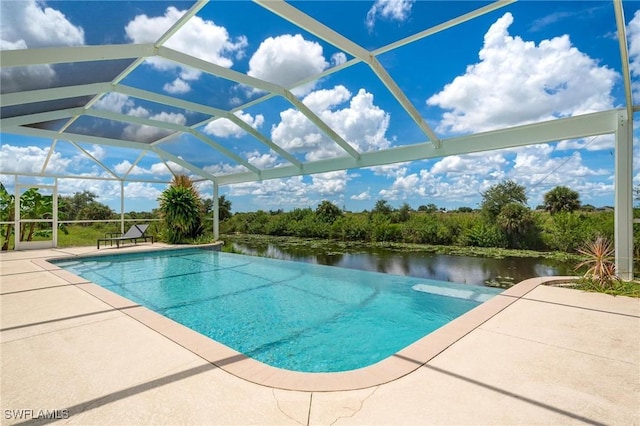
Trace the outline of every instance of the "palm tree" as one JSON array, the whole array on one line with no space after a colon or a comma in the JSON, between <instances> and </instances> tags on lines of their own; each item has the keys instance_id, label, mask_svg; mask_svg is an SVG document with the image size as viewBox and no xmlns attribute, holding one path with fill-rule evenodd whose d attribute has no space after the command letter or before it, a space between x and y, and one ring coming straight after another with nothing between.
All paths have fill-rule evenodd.
<instances>
[{"instance_id":1,"label":"palm tree","mask_svg":"<svg viewBox=\"0 0 640 426\"><path fill-rule=\"evenodd\" d=\"M545 209L552 214L563 212L572 212L579 209L581 205L578 192L574 191L567 187L563 186L557 186L545 194L544 195L544 201Z\"/></svg>"}]
</instances>

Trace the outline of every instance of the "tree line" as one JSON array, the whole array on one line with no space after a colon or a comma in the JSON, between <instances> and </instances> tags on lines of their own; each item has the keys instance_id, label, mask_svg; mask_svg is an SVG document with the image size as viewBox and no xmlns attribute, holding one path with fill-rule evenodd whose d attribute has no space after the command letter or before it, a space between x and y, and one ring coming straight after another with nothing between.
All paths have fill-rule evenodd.
<instances>
[{"instance_id":1,"label":"tree line","mask_svg":"<svg viewBox=\"0 0 640 426\"><path fill-rule=\"evenodd\" d=\"M508 180L491 187L482 193L482 201L478 211L467 207L447 212L433 204L421 205L415 210L405 203L400 208L394 208L385 200L378 200L372 210L356 213L344 211L329 201L323 201L315 208L297 208L291 211L262 211L232 214L230 201L223 196L219 197L220 230L223 234L242 233L311 238L326 238L347 241L382 242L399 242L423 244L506 248L576 252L584 243L600 236L613 240L614 226L613 210L598 211L592 206L583 206L577 192L563 186L555 187L544 195L544 204L533 210L528 207L525 187ZM151 212L129 212L124 216L129 219L163 219L153 230L160 239L172 243L200 241L210 235L213 200L201 198L192 181L187 176L177 176L159 198L159 207ZM59 196L59 220L117 220L120 216L107 206L97 201L98 196L87 190L70 196ZM39 218L52 213L51 196L41 195L33 188L21 195L22 217ZM13 197L0 182L0 221L13 221L14 210ZM21 240L29 240L37 231L38 224L22 224ZM4 251L13 230L11 225L5 225L0 234ZM634 247L640 248L639 232L634 233ZM640 199L640 186L633 189L636 200Z\"/></svg>"},{"instance_id":2,"label":"tree line","mask_svg":"<svg viewBox=\"0 0 640 426\"><path fill-rule=\"evenodd\" d=\"M388 242L524 249L546 251L551 250L575 252L586 242L601 236L612 240L614 233L614 210L598 211L590 206L582 206L578 193L564 186L555 187L544 195L544 204L535 210L528 207L525 187L508 180L491 187L482 193L482 201L478 210L467 208L446 212L431 204L414 209L405 203L399 208L394 208L385 200L378 200L372 210L358 213L346 212L329 201L323 201L315 208L298 208L289 212L277 211L261 211L235 214L221 224L221 232L230 234L235 233L264 234L278 236L294 236L308 238L326 238L347 241ZM637 231L634 243L636 248L640 245Z\"/></svg>"}]
</instances>

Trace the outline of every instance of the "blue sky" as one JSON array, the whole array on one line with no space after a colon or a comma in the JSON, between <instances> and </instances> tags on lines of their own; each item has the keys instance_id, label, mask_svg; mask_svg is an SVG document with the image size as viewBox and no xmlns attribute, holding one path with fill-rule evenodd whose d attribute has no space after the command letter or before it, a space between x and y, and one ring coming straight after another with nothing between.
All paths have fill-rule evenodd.
<instances>
[{"instance_id":1,"label":"blue sky","mask_svg":"<svg viewBox=\"0 0 640 426\"><path fill-rule=\"evenodd\" d=\"M604 110L624 105L623 85L613 9L611 1L520 1L377 57L437 135L443 138ZM396 207L408 202L412 207L432 203L452 210L461 206L478 207L483 189L509 178L527 187L530 206L540 204L544 193L558 184L577 189L584 204L613 205L613 137L598 137L379 167L224 186L219 191L233 202L233 211L246 211L314 207L325 198L351 211L369 209L381 198ZM257 78L287 86L350 60L351 56L249 1L210 2L164 45L171 48ZM78 1L63 2L5 1L1 2L1 49L153 42L191 6L192 2ZM291 90L297 97L361 152L425 142L425 136L367 65L357 64ZM365 48L372 51L489 3L456 1L307 1L290 3ZM266 95L262 92L156 58L138 67L121 82L129 86L168 94L228 111ZM322 159L344 153L285 100L275 97L235 112L238 117L303 162ZM165 185L152 182L171 180L168 168L151 152L131 168L139 153L132 150L79 143L80 147L113 171L146 180L125 184L125 210L151 210ZM201 131L260 169L286 163L280 156L224 118L202 126ZM200 122L205 116L178 108L174 109L111 92L94 104L95 109L189 125ZM40 171L52 141L1 134L0 163L3 171ZM164 149L216 175L245 169L241 166L188 134L163 145ZM58 141L47 167L49 172L104 176L107 172L69 142ZM82 117L68 130L86 135L99 128L105 136L119 134L131 140L150 141L162 136L143 126L107 123L99 118ZM86 189L100 195L99 200L119 210L119 183L89 179L60 179L60 193L69 194ZM634 85L640 72L640 2L624 2ZM68 75L116 74L127 64L114 64L113 70L56 69L45 66L34 70L42 81L62 81ZM2 90L9 93L20 77L10 69L2 69ZM635 142L634 184L640 184L640 150ZM211 183L204 182L199 188L205 197L211 197ZM11 188L14 178L0 175L3 183ZM182 171L179 165L170 164L174 171Z\"/></svg>"}]
</instances>

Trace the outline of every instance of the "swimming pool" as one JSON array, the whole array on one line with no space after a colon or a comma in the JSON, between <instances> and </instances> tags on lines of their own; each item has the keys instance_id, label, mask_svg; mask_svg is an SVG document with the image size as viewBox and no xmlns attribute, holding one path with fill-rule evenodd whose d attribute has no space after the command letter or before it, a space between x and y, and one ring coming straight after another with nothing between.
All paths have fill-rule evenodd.
<instances>
[{"instance_id":1,"label":"swimming pool","mask_svg":"<svg viewBox=\"0 0 640 426\"><path fill-rule=\"evenodd\" d=\"M285 369L306 372L334 372L358 369L375 363L386 358L499 293L497 289L448 283L416 278L233 254L198 248L150 252L54 261L56 265L144 306L263 363Z\"/></svg>"}]
</instances>

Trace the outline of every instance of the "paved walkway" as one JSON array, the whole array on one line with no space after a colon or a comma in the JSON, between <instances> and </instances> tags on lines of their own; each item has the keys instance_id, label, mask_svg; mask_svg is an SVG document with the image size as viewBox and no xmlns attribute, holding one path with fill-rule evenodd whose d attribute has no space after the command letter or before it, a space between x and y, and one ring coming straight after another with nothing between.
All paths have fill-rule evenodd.
<instances>
[{"instance_id":1,"label":"paved walkway","mask_svg":"<svg viewBox=\"0 0 640 426\"><path fill-rule=\"evenodd\" d=\"M245 381L213 365L207 361L43 267L39 259L94 252L95 248L82 248L0 253L1 363L0 403L2 424L42 424L54 421L35 417L59 417L58 422L73 424L218 424L231 425L264 424L284 425L375 424L604 424L623 425L640 424L640 299L614 297L540 285L535 287L415 371L389 383L359 390L334 392L308 392L277 389ZM123 250L140 250L148 247L143 244Z\"/></svg>"}]
</instances>

